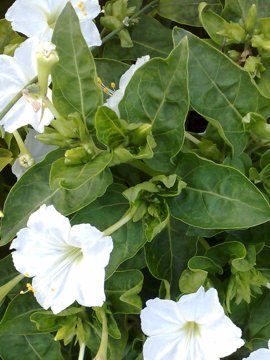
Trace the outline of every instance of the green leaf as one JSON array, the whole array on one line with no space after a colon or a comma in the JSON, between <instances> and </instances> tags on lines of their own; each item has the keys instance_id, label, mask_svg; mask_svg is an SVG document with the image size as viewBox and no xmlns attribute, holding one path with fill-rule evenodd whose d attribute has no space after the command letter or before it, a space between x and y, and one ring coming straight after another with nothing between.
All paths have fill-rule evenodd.
<instances>
[{"instance_id":1,"label":"green leaf","mask_svg":"<svg viewBox=\"0 0 270 360\"><path fill-rule=\"evenodd\" d=\"M181 154L178 158L178 164L175 172L187 183L187 187L183 189L180 195L168 200L169 207L173 216L190 225L208 229L239 229L254 226L270 220L270 208L268 203L261 192L241 173L236 169L223 165L219 165L191 153L189 154Z\"/></svg>"},{"instance_id":2,"label":"green leaf","mask_svg":"<svg viewBox=\"0 0 270 360\"><path fill-rule=\"evenodd\" d=\"M270 114L270 100L263 97L253 82L249 74L218 50L206 42L198 38L185 30L175 28L173 34L175 44L179 43L183 37L188 36L189 52L189 81L190 101L193 109L207 119L217 130L226 143L232 148L232 151L236 156L242 153L247 143L247 138L242 121L242 119L248 112L255 112L259 113L267 118Z\"/></svg>"},{"instance_id":3,"label":"green leaf","mask_svg":"<svg viewBox=\"0 0 270 360\"><path fill-rule=\"evenodd\" d=\"M111 153L103 152L97 156L89 162L85 164L77 165L65 165L65 159L63 158L56 160L52 165L50 176L50 186L53 191L60 187L61 188L69 190L76 189L83 186L97 176L103 172L109 164L112 158Z\"/></svg>"},{"instance_id":4,"label":"green leaf","mask_svg":"<svg viewBox=\"0 0 270 360\"><path fill-rule=\"evenodd\" d=\"M229 20L237 22L241 19L245 19L247 15L249 8L254 4L256 5L257 11L257 16L258 18L262 18L269 17L270 15L270 4L268 1L260 0L226 0L224 9L222 13L222 16Z\"/></svg>"},{"instance_id":5,"label":"green leaf","mask_svg":"<svg viewBox=\"0 0 270 360\"><path fill-rule=\"evenodd\" d=\"M4 53L6 55L12 56L14 51L19 44L24 41L24 38L22 37L13 30L11 26L11 23L9 22L5 19L1 19L0 22L0 54Z\"/></svg>"},{"instance_id":6,"label":"green leaf","mask_svg":"<svg viewBox=\"0 0 270 360\"><path fill-rule=\"evenodd\" d=\"M39 304L36 301L32 293L28 293L28 294L16 296L9 304L0 324L0 336L15 335L27 335L39 333L36 327L30 320L30 315L41 308Z\"/></svg>"},{"instance_id":7,"label":"green leaf","mask_svg":"<svg viewBox=\"0 0 270 360\"><path fill-rule=\"evenodd\" d=\"M159 11L159 15L166 18L181 24L185 24L195 26L201 26L198 16L198 6L203 1L199 0L192 0L194 1L186 0L160 0ZM219 0L207 0L206 3L209 4L210 9L215 12L220 13L222 9L221 4Z\"/></svg>"},{"instance_id":8,"label":"green leaf","mask_svg":"<svg viewBox=\"0 0 270 360\"><path fill-rule=\"evenodd\" d=\"M13 256L9 255L0 260L0 271L1 275L0 282L0 286L4 285L6 283L16 276L18 273L16 269L14 267L12 257Z\"/></svg>"},{"instance_id":9,"label":"green leaf","mask_svg":"<svg viewBox=\"0 0 270 360\"><path fill-rule=\"evenodd\" d=\"M225 39L223 35L219 35L218 32L222 30L224 27L226 23L225 19L224 19L212 10L209 10L207 3L203 2L199 4L199 18L202 25L212 40L219 45L223 44Z\"/></svg>"},{"instance_id":10,"label":"green leaf","mask_svg":"<svg viewBox=\"0 0 270 360\"><path fill-rule=\"evenodd\" d=\"M121 193L126 189L121 185L113 184L108 189L104 195L88 206L76 213L71 219L71 224L89 223L94 226L96 226L99 230L103 231L121 218L129 208L128 203ZM122 263L126 260L132 258L144 245L147 240L145 237L143 223L140 221L135 223L130 220L128 223L112 234L114 246L110 257L110 261L106 269L106 276L107 278L111 276L119 266Z\"/></svg>"},{"instance_id":11,"label":"green leaf","mask_svg":"<svg viewBox=\"0 0 270 360\"><path fill-rule=\"evenodd\" d=\"M141 291L143 282L143 275L140 271L136 270L127 270L125 271L117 271L106 281L105 286L105 290L108 302L114 314L139 314L141 310L142 306L142 302L138 294Z\"/></svg>"},{"instance_id":12,"label":"green leaf","mask_svg":"<svg viewBox=\"0 0 270 360\"><path fill-rule=\"evenodd\" d=\"M148 123L152 125L152 133L157 145L154 149L154 158L146 161L148 165L160 171L167 171L172 169L172 164L173 158L180 150L182 146L184 138L184 125L189 106L189 99L187 87L187 43L184 39L171 53L167 59L152 59L136 71L128 84L123 98L119 105L121 117L130 122Z\"/></svg>"},{"instance_id":13,"label":"green leaf","mask_svg":"<svg viewBox=\"0 0 270 360\"><path fill-rule=\"evenodd\" d=\"M13 160L13 156L12 152L6 149L2 148L0 148L0 171L2 171L5 166L9 164Z\"/></svg>"},{"instance_id":14,"label":"green leaf","mask_svg":"<svg viewBox=\"0 0 270 360\"><path fill-rule=\"evenodd\" d=\"M119 48L119 40L112 40L105 45L104 52L103 56L109 58L121 60L135 60L140 57L148 54L151 58L156 57L160 57L164 58L168 56L173 47L171 30L164 26L158 21L152 17L144 15L140 17L140 21L132 28L130 32L133 44L133 48Z\"/></svg>"},{"instance_id":15,"label":"green leaf","mask_svg":"<svg viewBox=\"0 0 270 360\"><path fill-rule=\"evenodd\" d=\"M62 150L56 150L49 153L43 161L33 166L18 180L9 193L4 206L4 211L5 215L2 219L1 236L0 246L3 246L13 239L18 231L25 226L30 215L42 205L45 203L49 205L53 203L53 198L59 190L57 188L53 193L49 186L49 176L52 163L64 154Z\"/></svg>"},{"instance_id":16,"label":"green leaf","mask_svg":"<svg viewBox=\"0 0 270 360\"><path fill-rule=\"evenodd\" d=\"M78 112L81 114L83 120L89 127L93 126L95 112L98 106L102 104L102 92L97 83L97 78L94 60L90 51L81 33L79 21L72 4L68 3L59 17L55 26L52 42L56 45L58 54L60 59L58 63L53 69L52 73L53 89L53 102L60 114L66 116L71 113Z\"/></svg>"},{"instance_id":17,"label":"green leaf","mask_svg":"<svg viewBox=\"0 0 270 360\"><path fill-rule=\"evenodd\" d=\"M179 291L178 282L182 271L186 268L189 258L195 254L197 250L197 237L190 237L185 234L185 225L179 221L171 218L166 228L149 243L145 247L146 259L147 265L152 275L158 279L168 281L172 297L175 298L179 295Z\"/></svg>"},{"instance_id":18,"label":"green leaf","mask_svg":"<svg viewBox=\"0 0 270 360\"><path fill-rule=\"evenodd\" d=\"M63 360L60 350L60 343L55 341L53 336L49 334L37 334L33 335L26 335L20 336L18 335L0 336L0 356L2 360L12 360L20 358L30 360Z\"/></svg>"}]
</instances>

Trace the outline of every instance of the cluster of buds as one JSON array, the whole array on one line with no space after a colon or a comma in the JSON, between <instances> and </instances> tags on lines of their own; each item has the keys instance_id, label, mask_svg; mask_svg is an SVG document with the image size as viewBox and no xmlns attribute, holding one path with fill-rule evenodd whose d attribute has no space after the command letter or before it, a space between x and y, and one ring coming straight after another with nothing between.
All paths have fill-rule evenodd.
<instances>
[{"instance_id":1,"label":"cluster of buds","mask_svg":"<svg viewBox=\"0 0 270 360\"><path fill-rule=\"evenodd\" d=\"M101 24L108 30L113 31L124 25L126 27L130 25L129 17L136 11L136 7L128 7L128 0L110 0L112 1L107 1L103 9L104 15L100 20ZM129 47L133 47L133 44L127 28L125 28L124 28L117 34L120 40L121 46L126 48Z\"/></svg>"}]
</instances>

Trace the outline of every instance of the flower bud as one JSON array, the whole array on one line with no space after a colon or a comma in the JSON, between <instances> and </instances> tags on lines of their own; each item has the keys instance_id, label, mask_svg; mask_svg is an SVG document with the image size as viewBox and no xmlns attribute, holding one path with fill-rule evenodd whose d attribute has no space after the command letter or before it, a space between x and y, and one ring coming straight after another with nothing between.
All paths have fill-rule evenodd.
<instances>
[{"instance_id":1,"label":"flower bud","mask_svg":"<svg viewBox=\"0 0 270 360\"><path fill-rule=\"evenodd\" d=\"M24 154L19 156L19 162L22 167L27 168L31 167L35 162L33 158L28 154Z\"/></svg>"},{"instance_id":2,"label":"flower bud","mask_svg":"<svg viewBox=\"0 0 270 360\"><path fill-rule=\"evenodd\" d=\"M76 165L89 162L89 161L91 158L91 154L88 153L83 146L82 146L71 149L65 151L65 164L68 165Z\"/></svg>"},{"instance_id":3,"label":"flower bud","mask_svg":"<svg viewBox=\"0 0 270 360\"><path fill-rule=\"evenodd\" d=\"M38 72L38 80L41 92L42 95L46 95L47 93L49 74L50 75L52 68L59 60L59 58L56 50L56 46L50 42L43 42L45 43L40 43L36 51L37 68Z\"/></svg>"},{"instance_id":4,"label":"flower bud","mask_svg":"<svg viewBox=\"0 0 270 360\"><path fill-rule=\"evenodd\" d=\"M247 15L244 21L244 25L246 30L248 33L252 33L254 31L256 23L257 17L257 11L256 4L252 4L248 11Z\"/></svg>"}]
</instances>

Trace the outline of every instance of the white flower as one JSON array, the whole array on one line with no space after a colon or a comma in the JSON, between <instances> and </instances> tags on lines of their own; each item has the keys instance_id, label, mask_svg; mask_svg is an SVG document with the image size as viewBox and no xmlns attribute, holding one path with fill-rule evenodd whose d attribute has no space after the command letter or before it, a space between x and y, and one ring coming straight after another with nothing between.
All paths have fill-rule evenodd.
<instances>
[{"instance_id":1,"label":"white flower","mask_svg":"<svg viewBox=\"0 0 270 360\"><path fill-rule=\"evenodd\" d=\"M45 144L36 139L35 136L39 133L34 130L30 129L25 139L25 144L31 155L32 163L33 164L29 164L30 166L23 166L21 163L20 156L18 157L12 166L12 170L13 174L15 174L18 180L25 172L26 172L29 167L35 163L42 161L49 152L57 148L56 146L50 145Z\"/></svg>"},{"instance_id":2,"label":"white flower","mask_svg":"<svg viewBox=\"0 0 270 360\"><path fill-rule=\"evenodd\" d=\"M24 87L37 75L36 56L35 50L37 45L37 41L33 39L28 39L15 50L14 57L4 55L0 55L0 109L2 110L13 98ZM48 109L42 110L42 101L38 97L34 99L30 96L29 91L25 89L22 96L1 120L0 123L7 132L13 132L19 128L28 124L30 124L37 132L44 132L44 126L49 125L53 118L53 116ZM48 91L48 96L50 96L50 91Z\"/></svg>"},{"instance_id":3,"label":"white flower","mask_svg":"<svg viewBox=\"0 0 270 360\"><path fill-rule=\"evenodd\" d=\"M11 249L15 249L12 255L15 268L26 276L33 277L31 288L37 300L44 309L50 308L55 314L65 309L75 301L84 306L101 306L105 300L104 286L105 272L113 246L112 238L108 236L89 224L82 224L71 226L68 218L62 215L52 206L43 205L30 216L26 227L20 230L11 245Z\"/></svg>"},{"instance_id":4,"label":"white flower","mask_svg":"<svg viewBox=\"0 0 270 360\"><path fill-rule=\"evenodd\" d=\"M111 97L107 99L106 103L104 105L110 108L114 111L120 116L119 109L118 111L118 106L124 95L125 91L126 88L130 80L136 71L138 69L144 64L150 60L150 57L151 56L147 55L137 59L136 63L131 66L121 77L119 83L119 89L115 91Z\"/></svg>"},{"instance_id":5,"label":"white flower","mask_svg":"<svg viewBox=\"0 0 270 360\"><path fill-rule=\"evenodd\" d=\"M251 353L248 358L244 358L243 360L269 360L270 358L270 339L268 342L268 349L264 348L259 349Z\"/></svg>"},{"instance_id":6,"label":"white flower","mask_svg":"<svg viewBox=\"0 0 270 360\"><path fill-rule=\"evenodd\" d=\"M202 286L196 293L183 295L178 302L167 300L162 300L158 298L146 302L146 308L141 311L142 330L148 337L143 348L144 360L216 360L231 354L245 343L241 338L242 332L224 313L223 309L219 302L217 291L212 288L205 292Z\"/></svg>"},{"instance_id":7,"label":"white flower","mask_svg":"<svg viewBox=\"0 0 270 360\"><path fill-rule=\"evenodd\" d=\"M8 10L6 14L6 19L11 22L12 27L14 30L22 33L29 37L37 37L42 40L50 41L52 37L53 31L57 20L59 16L68 2L68 0L16 0L12 6ZM100 13L100 8L98 0L86 0L88 1L70 0L79 18L82 33L89 47L90 46L100 46L102 42L100 36L98 29L92 20Z\"/></svg>"}]
</instances>

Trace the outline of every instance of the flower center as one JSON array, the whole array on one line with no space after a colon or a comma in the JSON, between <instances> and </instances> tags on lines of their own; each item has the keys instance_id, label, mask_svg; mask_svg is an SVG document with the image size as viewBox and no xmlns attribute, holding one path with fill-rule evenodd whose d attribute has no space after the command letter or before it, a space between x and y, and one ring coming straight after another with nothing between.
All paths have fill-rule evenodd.
<instances>
[{"instance_id":1,"label":"flower center","mask_svg":"<svg viewBox=\"0 0 270 360\"><path fill-rule=\"evenodd\" d=\"M84 16L87 16L88 15L85 7L84 1L79 1L77 4L77 6Z\"/></svg>"},{"instance_id":2,"label":"flower center","mask_svg":"<svg viewBox=\"0 0 270 360\"><path fill-rule=\"evenodd\" d=\"M54 29L58 16L48 15L47 22L48 26L52 29Z\"/></svg>"},{"instance_id":3,"label":"flower center","mask_svg":"<svg viewBox=\"0 0 270 360\"><path fill-rule=\"evenodd\" d=\"M200 336L200 325L194 321L189 321L184 325L183 329L185 332L187 337L187 341L190 341L192 338Z\"/></svg>"}]
</instances>

